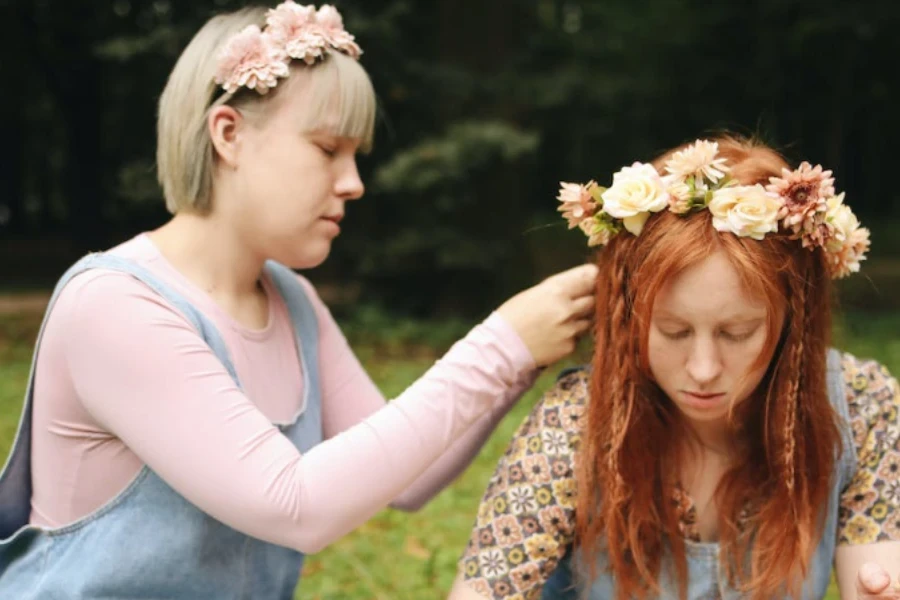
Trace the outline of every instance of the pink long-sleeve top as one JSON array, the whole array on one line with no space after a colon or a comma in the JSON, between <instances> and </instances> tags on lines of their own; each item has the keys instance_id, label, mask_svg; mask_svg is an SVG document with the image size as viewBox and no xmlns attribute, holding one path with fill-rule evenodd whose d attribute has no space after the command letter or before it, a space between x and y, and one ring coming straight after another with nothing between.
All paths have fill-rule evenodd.
<instances>
[{"instance_id":1,"label":"pink long-sleeve top","mask_svg":"<svg viewBox=\"0 0 900 600\"><path fill-rule=\"evenodd\" d=\"M307 552L318 551L361 524L387 505L412 510L426 502L465 468L519 395L533 383L536 371L530 352L511 327L496 313L475 328L401 395L388 404L361 366L329 312L307 280L300 278L316 310L319 332L319 362L324 441L302 455L274 425L292 421L301 409L303 379L289 314L270 281L262 280L270 301L267 327L256 331L239 324L168 263L146 235L140 235L111 251L141 264L179 291L216 325L230 351L243 392L181 313L133 277L113 271L93 270L77 276L64 288L47 322L37 361L33 415L33 473L32 524L52 528L83 518L113 499L147 465L190 502L224 523L254 537Z\"/></svg>"}]
</instances>

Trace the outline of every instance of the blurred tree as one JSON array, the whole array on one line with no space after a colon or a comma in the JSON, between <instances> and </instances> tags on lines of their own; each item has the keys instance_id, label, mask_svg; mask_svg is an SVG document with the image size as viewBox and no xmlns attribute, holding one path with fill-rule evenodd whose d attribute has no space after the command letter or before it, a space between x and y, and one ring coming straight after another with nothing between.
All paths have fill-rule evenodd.
<instances>
[{"instance_id":1,"label":"blurred tree","mask_svg":"<svg viewBox=\"0 0 900 600\"><path fill-rule=\"evenodd\" d=\"M873 0L758 0L750 4L710 3L693 0L491 0L344 0L336 3L366 52L363 59L379 95L380 113L375 151L360 162L369 190L367 200L353 205L343 237L318 277L363 280L366 298L414 311L477 311L535 274L578 259L586 250L568 235L554 211L558 180L610 179L613 170L698 135L723 129L760 135L795 160L803 158L832 167L856 211L871 219L900 214L900 196L885 175L894 170L888 144L900 133L900 116L890 100L900 91L893 62L900 53L900 4ZM0 238L55 237L73 241L77 250L101 247L165 219L154 171L155 105L169 70L192 34L212 13L245 5L237 0L170 1L104 0L60 4L47 0L0 0L0 17L8 25L0 65L5 94L0 94L0 131L9 150L0 167Z\"/></svg>"}]
</instances>

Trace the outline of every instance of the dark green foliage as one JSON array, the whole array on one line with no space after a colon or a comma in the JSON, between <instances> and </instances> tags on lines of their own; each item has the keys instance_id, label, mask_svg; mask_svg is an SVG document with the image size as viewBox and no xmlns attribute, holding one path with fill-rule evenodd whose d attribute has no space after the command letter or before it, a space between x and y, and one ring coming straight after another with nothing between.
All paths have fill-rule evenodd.
<instances>
[{"instance_id":1,"label":"dark green foliage","mask_svg":"<svg viewBox=\"0 0 900 600\"><path fill-rule=\"evenodd\" d=\"M900 197L891 178L896 160L889 150L900 132L895 57L900 55L900 4L875 0L761 0L751 3L711 3L695 0L605 1L521 0L348 0L336 3L364 49L363 60L379 92L380 115L375 152L360 163L370 188L366 200L351 206L346 228L329 262L314 275L324 280L360 281L369 300L416 313L479 313L506 293L585 256L580 240L564 234L554 208L558 180L608 179L623 163L648 158L699 133L727 130L763 136L794 160L809 159L835 169L838 187L867 224L900 214ZM0 3L4 26L0 134L8 151L0 166L0 240L16 240L18 245L0 246L0 279L23 281L42 269L49 280L65 260L10 260L14 254L33 255L27 240L54 240L68 256L111 244L166 219L154 174L155 105L171 66L195 30L213 13L245 5L235 0L52 2L48 0L7 0ZM895 224L874 245L874 255L897 256Z\"/></svg>"}]
</instances>

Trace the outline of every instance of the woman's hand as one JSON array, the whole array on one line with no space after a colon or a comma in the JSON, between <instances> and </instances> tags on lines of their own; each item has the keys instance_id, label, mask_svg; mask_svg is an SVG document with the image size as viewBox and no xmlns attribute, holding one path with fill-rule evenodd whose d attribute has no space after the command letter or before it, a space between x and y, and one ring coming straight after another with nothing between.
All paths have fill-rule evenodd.
<instances>
[{"instance_id":1,"label":"woman's hand","mask_svg":"<svg viewBox=\"0 0 900 600\"><path fill-rule=\"evenodd\" d=\"M594 308L594 288L598 270L595 265L586 264L553 275L537 285L518 294L504 303L497 311L516 331L525 343L539 367L547 366L569 354L574 350L578 337L589 329Z\"/></svg>"},{"instance_id":2,"label":"woman's hand","mask_svg":"<svg viewBox=\"0 0 900 600\"><path fill-rule=\"evenodd\" d=\"M876 563L869 562L863 564L858 570L856 587L857 589L857 596L856 600L900 600L900 588L896 585L892 585L891 577L887 571Z\"/></svg>"}]
</instances>

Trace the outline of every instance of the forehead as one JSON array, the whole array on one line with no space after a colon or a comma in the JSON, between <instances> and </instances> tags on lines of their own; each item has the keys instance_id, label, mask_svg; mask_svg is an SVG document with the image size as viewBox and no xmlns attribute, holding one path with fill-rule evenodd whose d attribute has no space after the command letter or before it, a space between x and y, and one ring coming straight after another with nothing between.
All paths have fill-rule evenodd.
<instances>
[{"instance_id":1,"label":"forehead","mask_svg":"<svg viewBox=\"0 0 900 600\"><path fill-rule=\"evenodd\" d=\"M653 309L654 315L667 315L687 320L710 321L724 321L732 319L758 317L766 314L766 305L762 297L753 293L745 287L737 271L724 253L716 252L702 261L691 266L668 281L663 287L655 300Z\"/></svg>"},{"instance_id":2,"label":"forehead","mask_svg":"<svg viewBox=\"0 0 900 600\"><path fill-rule=\"evenodd\" d=\"M334 57L327 62L312 68L300 67L293 69L280 92L277 120L280 126L304 133L326 133L338 137L359 140L367 147L371 145L373 134L375 114L375 100L371 85L365 72L353 60Z\"/></svg>"}]
</instances>

